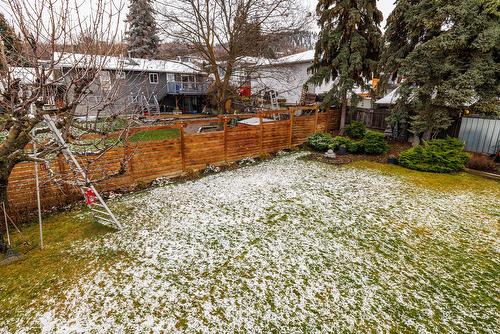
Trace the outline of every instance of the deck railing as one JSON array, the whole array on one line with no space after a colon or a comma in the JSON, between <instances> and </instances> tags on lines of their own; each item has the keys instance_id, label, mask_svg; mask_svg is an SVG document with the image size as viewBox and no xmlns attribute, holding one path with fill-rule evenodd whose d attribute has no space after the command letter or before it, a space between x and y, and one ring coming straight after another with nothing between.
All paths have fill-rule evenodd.
<instances>
[{"instance_id":1,"label":"deck railing","mask_svg":"<svg viewBox=\"0 0 500 334\"><path fill-rule=\"evenodd\" d=\"M191 95L202 94L206 93L208 89L208 83L186 82L167 82L167 94L187 94Z\"/></svg>"}]
</instances>

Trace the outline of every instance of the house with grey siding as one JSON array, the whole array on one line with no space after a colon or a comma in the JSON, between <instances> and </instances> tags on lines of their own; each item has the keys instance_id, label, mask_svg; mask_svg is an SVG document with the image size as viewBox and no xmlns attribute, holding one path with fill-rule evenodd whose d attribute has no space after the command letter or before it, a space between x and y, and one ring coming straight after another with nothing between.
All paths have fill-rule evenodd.
<instances>
[{"instance_id":1,"label":"house with grey siding","mask_svg":"<svg viewBox=\"0 0 500 334\"><path fill-rule=\"evenodd\" d=\"M70 53L55 53L54 57L58 64L59 71L61 76L71 76L71 71L79 70L86 71L98 70L98 73L90 87L90 91L76 113L82 115L122 114L138 112L146 114L175 113L198 113L202 111L205 96L210 83L206 74L199 70L199 66L187 58L175 60L161 60L121 57L101 56L92 56Z\"/></svg>"}]
</instances>

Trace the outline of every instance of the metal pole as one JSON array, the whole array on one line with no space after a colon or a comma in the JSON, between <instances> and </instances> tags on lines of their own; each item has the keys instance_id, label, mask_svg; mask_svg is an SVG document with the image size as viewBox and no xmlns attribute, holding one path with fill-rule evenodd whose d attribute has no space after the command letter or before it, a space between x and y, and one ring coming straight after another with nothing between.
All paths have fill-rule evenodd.
<instances>
[{"instance_id":1,"label":"metal pole","mask_svg":"<svg viewBox=\"0 0 500 334\"><path fill-rule=\"evenodd\" d=\"M11 245L10 238L8 223L6 210L5 203L6 202L2 202L3 209L4 213L5 225L7 237L7 241L9 246Z\"/></svg>"},{"instance_id":2,"label":"metal pole","mask_svg":"<svg viewBox=\"0 0 500 334\"><path fill-rule=\"evenodd\" d=\"M37 198L38 216L39 226L40 244L40 248L43 249L43 230L42 221L41 208L40 193L39 184L38 167L38 163L39 162L35 161L35 174L36 190ZM35 159L37 157L36 148L36 142L37 141L33 140L33 145ZM33 138L34 140L34 130L33 132Z\"/></svg>"}]
</instances>

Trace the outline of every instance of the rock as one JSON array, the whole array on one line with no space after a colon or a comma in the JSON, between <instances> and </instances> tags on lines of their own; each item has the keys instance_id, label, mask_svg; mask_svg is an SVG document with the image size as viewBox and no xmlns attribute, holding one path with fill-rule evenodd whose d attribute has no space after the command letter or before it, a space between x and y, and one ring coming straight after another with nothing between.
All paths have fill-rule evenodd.
<instances>
[{"instance_id":1,"label":"rock","mask_svg":"<svg viewBox=\"0 0 500 334\"><path fill-rule=\"evenodd\" d=\"M0 265L5 265L22 259L23 257L22 255L18 253L13 250L8 246L7 245L7 250L4 258L1 262L0 260Z\"/></svg>"},{"instance_id":2,"label":"rock","mask_svg":"<svg viewBox=\"0 0 500 334\"><path fill-rule=\"evenodd\" d=\"M338 153L340 155L346 155L348 153L347 150L346 146L345 145L341 145L339 148Z\"/></svg>"},{"instance_id":3,"label":"rock","mask_svg":"<svg viewBox=\"0 0 500 334\"><path fill-rule=\"evenodd\" d=\"M336 157L336 155L333 150L332 151L331 149L327 151L324 155L326 158L331 159L335 159Z\"/></svg>"}]
</instances>

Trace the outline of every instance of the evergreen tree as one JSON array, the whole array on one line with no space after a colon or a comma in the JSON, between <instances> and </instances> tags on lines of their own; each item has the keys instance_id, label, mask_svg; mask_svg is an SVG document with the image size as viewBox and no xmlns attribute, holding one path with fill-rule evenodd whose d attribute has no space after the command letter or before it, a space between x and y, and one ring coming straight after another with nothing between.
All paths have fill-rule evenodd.
<instances>
[{"instance_id":1,"label":"evergreen tree","mask_svg":"<svg viewBox=\"0 0 500 334\"><path fill-rule=\"evenodd\" d=\"M384 41L386 46L382 56L381 70L387 76L399 76L404 79L400 89L402 97L394 109L392 118L405 122L411 121L412 131L418 135L423 134L425 140L450 126L452 118L465 108L498 113L498 98L500 91L500 51L500 9L496 0L398 0L394 10L389 17Z\"/></svg>"},{"instance_id":2,"label":"evergreen tree","mask_svg":"<svg viewBox=\"0 0 500 334\"><path fill-rule=\"evenodd\" d=\"M131 57L150 58L157 54L160 40L157 34L158 31L154 15L154 10L152 6L152 0L130 0L129 11L126 21L129 25L129 29L126 33L127 51Z\"/></svg>"},{"instance_id":3,"label":"evergreen tree","mask_svg":"<svg viewBox=\"0 0 500 334\"><path fill-rule=\"evenodd\" d=\"M0 34L1 42L3 45L3 53L5 57L8 64L13 65L18 64L21 53L21 48L19 39L16 34L12 26L8 24L3 14L0 12ZM2 60L0 60L0 70L4 65Z\"/></svg>"},{"instance_id":4,"label":"evergreen tree","mask_svg":"<svg viewBox=\"0 0 500 334\"><path fill-rule=\"evenodd\" d=\"M312 75L310 82L318 85L332 80L336 83L330 92L326 94L325 103L330 104L336 101L342 103L341 130L345 125L347 106L347 98L356 84L365 89L367 80L371 79L379 58L381 34L379 26L383 18L382 13L376 8L376 0L319 0L317 7L318 23L321 29L315 51L314 63L310 68Z\"/></svg>"}]
</instances>

